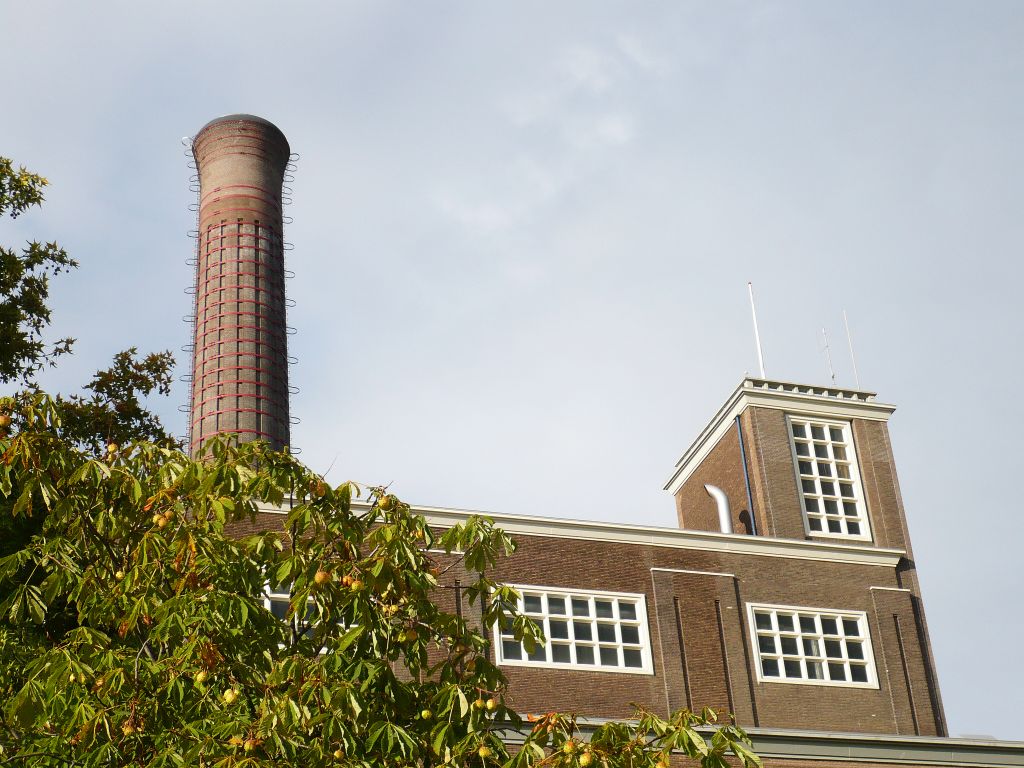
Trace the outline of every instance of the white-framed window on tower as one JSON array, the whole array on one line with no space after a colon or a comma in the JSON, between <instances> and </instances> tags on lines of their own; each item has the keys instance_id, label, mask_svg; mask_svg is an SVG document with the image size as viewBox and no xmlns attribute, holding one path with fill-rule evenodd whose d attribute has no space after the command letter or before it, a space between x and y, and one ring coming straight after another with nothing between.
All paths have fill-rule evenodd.
<instances>
[{"instance_id":1,"label":"white-framed window on tower","mask_svg":"<svg viewBox=\"0 0 1024 768\"><path fill-rule=\"evenodd\" d=\"M806 531L809 535L868 540L871 536L857 462L849 423L788 414L790 440Z\"/></svg>"}]
</instances>

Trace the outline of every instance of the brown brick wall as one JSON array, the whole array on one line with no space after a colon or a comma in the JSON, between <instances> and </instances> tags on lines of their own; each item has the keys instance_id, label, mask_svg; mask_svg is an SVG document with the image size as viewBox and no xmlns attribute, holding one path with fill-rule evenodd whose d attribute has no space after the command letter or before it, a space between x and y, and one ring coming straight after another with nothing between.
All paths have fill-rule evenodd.
<instances>
[{"instance_id":1,"label":"brown brick wall","mask_svg":"<svg viewBox=\"0 0 1024 768\"><path fill-rule=\"evenodd\" d=\"M604 672L508 667L512 704L524 712L567 710L598 717L629 716L633 701L663 712L685 705L709 705L734 712L742 725L801 729L910 734L916 730L906 715L913 701L919 733L932 736L938 732L925 656L916 632L912 605L907 592L875 592L870 586L897 588L895 569L881 567L576 540L519 537L520 550L497 568L497 580L541 586L640 593L646 596L655 671L653 676ZM868 689L757 681L745 607L749 602L862 611L869 615L879 688ZM913 691L912 699L904 680L892 681L893 652L899 656L893 616L898 618ZM650 572L652 567L712 573ZM877 594L882 594L884 620L878 620Z\"/></svg>"},{"instance_id":2,"label":"brown brick wall","mask_svg":"<svg viewBox=\"0 0 1024 768\"><path fill-rule=\"evenodd\" d=\"M720 553L636 544L518 535L519 550L499 563L492 575L501 582L570 589L635 593L645 595L654 675L510 666L503 668L510 682L509 703L521 712L572 711L595 717L624 717L632 714L634 702L664 714L685 705L696 709L706 705L734 713L741 725L751 726L872 733L941 735L943 729L932 665L915 612L915 596L901 590L895 568L735 553ZM869 621L878 689L868 689L757 681L746 608L749 602L866 612ZM466 575L456 569L446 572L438 599L453 611L455 582L468 583ZM268 515L239 531L282 525L283 517ZM463 601L464 616L472 620L479 615L479 608Z\"/></svg>"},{"instance_id":3,"label":"brown brick wall","mask_svg":"<svg viewBox=\"0 0 1024 768\"><path fill-rule=\"evenodd\" d=\"M909 551L910 543L907 533L903 508L896 479L895 467L889 444L886 425L882 422L858 419L853 419L852 429L872 530L873 540L878 546L895 548Z\"/></svg>"},{"instance_id":4,"label":"brown brick wall","mask_svg":"<svg viewBox=\"0 0 1024 768\"><path fill-rule=\"evenodd\" d=\"M741 416L758 534L781 538L835 540L807 534L802 512L785 412L778 409L750 407ZM851 422L856 454L873 540L877 546L910 551L909 538L886 423L854 418ZM729 430L676 494L677 512L681 528L714 531L719 530L716 505L703 488L705 482L717 485L726 492L733 510L734 530L744 532L738 518L748 505L739 441L735 430ZM906 577L915 578L911 571Z\"/></svg>"},{"instance_id":5,"label":"brown brick wall","mask_svg":"<svg viewBox=\"0 0 1024 768\"><path fill-rule=\"evenodd\" d=\"M745 433L748 458L751 464L751 480L755 508L760 519L765 520L758 532L771 537L807 539L800 504L789 434L784 412L780 410L751 407L741 415Z\"/></svg>"},{"instance_id":6,"label":"brown brick wall","mask_svg":"<svg viewBox=\"0 0 1024 768\"><path fill-rule=\"evenodd\" d=\"M719 531L720 527L716 503L704 488L705 483L715 485L724 491L730 503L733 531L737 533L748 533L750 525L748 503L739 438L736 429L732 428L721 438L695 472L690 476L677 493L675 498L680 528L694 530Z\"/></svg>"}]
</instances>

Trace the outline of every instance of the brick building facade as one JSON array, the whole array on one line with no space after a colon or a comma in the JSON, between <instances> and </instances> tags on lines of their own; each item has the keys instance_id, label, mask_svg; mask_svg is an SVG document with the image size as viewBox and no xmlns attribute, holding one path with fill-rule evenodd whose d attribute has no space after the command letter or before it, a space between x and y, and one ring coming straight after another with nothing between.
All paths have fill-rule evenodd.
<instances>
[{"instance_id":1,"label":"brick building facade","mask_svg":"<svg viewBox=\"0 0 1024 768\"><path fill-rule=\"evenodd\" d=\"M853 765L1024 765L1024 744L948 738L936 673L887 426L894 407L878 402L872 393L745 378L678 462L666 487L675 499L679 529L488 513L519 545L517 552L497 565L496 580L519 587L522 610L542 625L549 644L531 654L498 628L489 628L493 657L510 679L508 702L520 712L575 711L591 722L630 716L636 704L666 714L679 708L710 706L733 715L749 731L767 766ZM465 511L418 506L434 527L445 528L468 517ZM450 588L469 581L456 570L446 572ZM446 589L440 598L454 602L458 589Z\"/></svg>"},{"instance_id":2,"label":"brick building facade","mask_svg":"<svg viewBox=\"0 0 1024 768\"><path fill-rule=\"evenodd\" d=\"M604 719L630 715L633 701L662 712L707 705L733 713L741 724L756 727L920 736L946 736L946 728L886 425L893 408L875 401L873 394L745 379L681 459L666 487L676 499L679 530L498 515L495 521L515 536L520 550L498 566L497 579L523 588L523 609L543 623L550 646L531 657L495 631L494 654L511 681L511 701L520 711L573 710ZM423 508L429 519L441 526L459 520L459 513Z\"/></svg>"}]
</instances>

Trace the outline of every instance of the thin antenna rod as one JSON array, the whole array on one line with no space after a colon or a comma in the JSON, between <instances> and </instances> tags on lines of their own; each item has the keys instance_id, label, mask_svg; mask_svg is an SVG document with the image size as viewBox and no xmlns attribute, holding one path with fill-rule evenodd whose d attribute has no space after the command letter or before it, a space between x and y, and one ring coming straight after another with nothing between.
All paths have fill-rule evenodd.
<instances>
[{"instance_id":1,"label":"thin antenna rod","mask_svg":"<svg viewBox=\"0 0 1024 768\"><path fill-rule=\"evenodd\" d=\"M759 332L752 286L752 282L748 282L748 291L750 300L753 322L754 333L758 354L760 373L762 379L767 379L765 369L763 352Z\"/></svg>"},{"instance_id":2,"label":"thin antenna rod","mask_svg":"<svg viewBox=\"0 0 1024 768\"><path fill-rule=\"evenodd\" d=\"M826 329L822 328L822 333L824 341L824 350L826 358L827 371L834 386L836 382L836 375L833 367L830 350Z\"/></svg>"},{"instance_id":3,"label":"thin antenna rod","mask_svg":"<svg viewBox=\"0 0 1024 768\"><path fill-rule=\"evenodd\" d=\"M852 335L850 331L846 310L844 308L843 313L844 324L846 332L853 370L857 389L861 388L852 339Z\"/></svg>"}]
</instances>

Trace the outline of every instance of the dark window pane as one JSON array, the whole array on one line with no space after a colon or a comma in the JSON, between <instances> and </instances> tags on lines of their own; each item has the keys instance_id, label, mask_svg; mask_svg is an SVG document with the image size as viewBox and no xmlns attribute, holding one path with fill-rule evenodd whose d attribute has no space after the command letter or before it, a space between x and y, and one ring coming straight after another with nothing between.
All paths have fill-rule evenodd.
<instances>
[{"instance_id":1,"label":"dark window pane","mask_svg":"<svg viewBox=\"0 0 1024 768\"><path fill-rule=\"evenodd\" d=\"M570 647L567 645L557 644L553 644L551 648L552 656L552 660L557 663L571 663Z\"/></svg>"},{"instance_id":2,"label":"dark window pane","mask_svg":"<svg viewBox=\"0 0 1024 768\"><path fill-rule=\"evenodd\" d=\"M848 640L846 646L847 650L847 654L850 659L863 660L864 658L863 646L860 642Z\"/></svg>"},{"instance_id":3,"label":"dark window pane","mask_svg":"<svg viewBox=\"0 0 1024 768\"><path fill-rule=\"evenodd\" d=\"M759 650L763 653L775 653L776 651L775 641L773 637L769 636L762 636L758 636Z\"/></svg>"},{"instance_id":4,"label":"dark window pane","mask_svg":"<svg viewBox=\"0 0 1024 768\"><path fill-rule=\"evenodd\" d=\"M640 642L639 626L622 625L620 629L623 643L632 644L639 644Z\"/></svg>"},{"instance_id":5,"label":"dark window pane","mask_svg":"<svg viewBox=\"0 0 1024 768\"><path fill-rule=\"evenodd\" d=\"M537 662L547 662L546 649L538 643L534 648L533 652L528 654L529 660Z\"/></svg>"},{"instance_id":6,"label":"dark window pane","mask_svg":"<svg viewBox=\"0 0 1024 768\"><path fill-rule=\"evenodd\" d=\"M813 475L813 466L810 462L804 461L800 461L798 464L800 473L806 475Z\"/></svg>"},{"instance_id":7,"label":"dark window pane","mask_svg":"<svg viewBox=\"0 0 1024 768\"><path fill-rule=\"evenodd\" d=\"M843 497L848 498L854 498L854 494L852 484L844 482L840 482L840 492Z\"/></svg>"},{"instance_id":8,"label":"dark window pane","mask_svg":"<svg viewBox=\"0 0 1024 768\"><path fill-rule=\"evenodd\" d=\"M622 601L619 601L619 610L620 618L624 620L636 620L637 616L636 607L634 603Z\"/></svg>"},{"instance_id":9,"label":"dark window pane","mask_svg":"<svg viewBox=\"0 0 1024 768\"><path fill-rule=\"evenodd\" d=\"M549 619L550 629L550 637L557 639L568 639L568 625L565 620L553 619Z\"/></svg>"},{"instance_id":10,"label":"dark window pane","mask_svg":"<svg viewBox=\"0 0 1024 768\"><path fill-rule=\"evenodd\" d=\"M760 629L772 629L772 623L770 614L767 613L755 612L754 616L755 620L755 625Z\"/></svg>"},{"instance_id":11,"label":"dark window pane","mask_svg":"<svg viewBox=\"0 0 1024 768\"><path fill-rule=\"evenodd\" d=\"M811 428L813 438L817 440L825 440L825 432L823 427L818 425L813 425Z\"/></svg>"},{"instance_id":12,"label":"dark window pane","mask_svg":"<svg viewBox=\"0 0 1024 768\"><path fill-rule=\"evenodd\" d=\"M799 456L810 456L810 452L809 445L805 443L796 443L796 451Z\"/></svg>"},{"instance_id":13,"label":"dark window pane","mask_svg":"<svg viewBox=\"0 0 1024 768\"><path fill-rule=\"evenodd\" d=\"M861 531L859 523L852 521L847 523L848 533L852 535L860 535Z\"/></svg>"},{"instance_id":14,"label":"dark window pane","mask_svg":"<svg viewBox=\"0 0 1024 768\"><path fill-rule=\"evenodd\" d=\"M798 438L805 437L805 427L801 424L794 423L791 425L793 436Z\"/></svg>"},{"instance_id":15,"label":"dark window pane","mask_svg":"<svg viewBox=\"0 0 1024 768\"><path fill-rule=\"evenodd\" d=\"M624 666L632 668L641 668L643 665L641 651L633 649L624 649L623 654Z\"/></svg>"},{"instance_id":16,"label":"dark window pane","mask_svg":"<svg viewBox=\"0 0 1024 768\"><path fill-rule=\"evenodd\" d=\"M595 662L594 649L590 646L577 646L576 649L577 663L582 664L593 665Z\"/></svg>"},{"instance_id":17,"label":"dark window pane","mask_svg":"<svg viewBox=\"0 0 1024 768\"><path fill-rule=\"evenodd\" d=\"M838 626L835 618L821 617L821 623L823 634L830 635L838 635Z\"/></svg>"},{"instance_id":18,"label":"dark window pane","mask_svg":"<svg viewBox=\"0 0 1024 768\"><path fill-rule=\"evenodd\" d=\"M610 647L602 646L600 649L600 663L604 666L619 666L618 651L616 647Z\"/></svg>"},{"instance_id":19,"label":"dark window pane","mask_svg":"<svg viewBox=\"0 0 1024 768\"><path fill-rule=\"evenodd\" d=\"M505 660L522 660L522 647L518 642L506 640L502 642L502 655Z\"/></svg>"},{"instance_id":20,"label":"dark window pane","mask_svg":"<svg viewBox=\"0 0 1024 768\"><path fill-rule=\"evenodd\" d=\"M303 620L308 623L314 623L317 619L316 606L311 599L307 604Z\"/></svg>"},{"instance_id":21,"label":"dark window pane","mask_svg":"<svg viewBox=\"0 0 1024 768\"><path fill-rule=\"evenodd\" d=\"M835 484L830 481L821 481L821 487L822 493L826 495L835 495Z\"/></svg>"},{"instance_id":22,"label":"dark window pane","mask_svg":"<svg viewBox=\"0 0 1024 768\"><path fill-rule=\"evenodd\" d=\"M566 614L565 598L558 596L549 596L547 597L548 605L548 612L552 614L562 615Z\"/></svg>"},{"instance_id":23,"label":"dark window pane","mask_svg":"<svg viewBox=\"0 0 1024 768\"><path fill-rule=\"evenodd\" d=\"M597 627L598 640L602 642L617 642L615 628L615 624L603 623L599 623Z\"/></svg>"},{"instance_id":24,"label":"dark window pane","mask_svg":"<svg viewBox=\"0 0 1024 768\"><path fill-rule=\"evenodd\" d=\"M589 616L590 612L589 601L584 599L572 598L571 602L572 604L572 612L574 616Z\"/></svg>"},{"instance_id":25,"label":"dark window pane","mask_svg":"<svg viewBox=\"0 0 1024 768\"><path fill-rule=\"evenodd\" d=\"M818 500L811 498L805 499L805 509L809 512L819 512L819 507Z\"/></svg>"},{"instance_id":26,"label":"dark window pane","mask_svg":"<svg viewBox=\"0 0 1024 768\"><path fill-rule=\"evenodd\" d=\"M830 519L828 521L829 532L834 533L842 533L842 528L840 523L838 520Z\"/></svg>"},{"instance_id":27,"label":"dark window pane","mask_svg":"<svg viewBox=\"0 0 1024 768\"><path fill-rule=\"evenodd\" d=\"M812 493L812 494L816 492L816 487L814 481L807 479L803 479L801 482L802 488L805 493Z\"/></svg>"},{"instance_id":28,"label":"dark window pane","mask_svg":"<svg viewBox=\"0 0 1024 768\"><path fill-rule=\"evenodd\" d=\"M800 662L797 660L792 660L788 659L784 661L785 674L787 678L799 678L803 677Z\"/></svg>"},{"instance_id":29,"label":"dark window pane","mask_svg":"<svg viewBox=\"0 0 1024 768\"><path fill-rule=\"evenodd\" d=\"M828 453L827 446L823 444L817 444L817 442L814 446L814 452L816 457L821 458L828 458Z\"/></svg>"},{"instance_id":30,"label":"dark window pane","mask_svg":"<svg viewBox=\"0 0 1024 768\"><path fill-rule=\"evenodd\" d=\"M592 640L592 627L588 622L573 621L574 636L576 640Z\"/></svg>"},{"instance_id":31,"label":"dark window pane","mask_svg":"<svg viewBox=\"0 0 1024 768\"><path fill-rule=\"evenodd\" d=\"M814 619L812 616L801 615L799 619L801 631L805 633L816 633L817 631Z\"/></svg>"},{"instance_id":32,"label":"dark window pane","mask_svg":"<svg viewBox=\"0 0 1024 768\"><path fill-rule=\"evenodd\" d=\"M777 618L779 629L782 631L795 631L794 620L792 615L784 614L778 614Z\"/></svg>"},{"instance_id":33,"label":"dark window pane","mask_svg":"<svg viewBox=\"0 0 1024 768\"><path fill-rule=\"evenodd\" d=\"M830 663L828 664L829 678L831 680L842 681L846 680L845 670L843 664L839 663Z\"/></svg>"},{"instance_id":34,"label":"dark window pane","mask_svg":"<svg viewBox=\"0 0 1024 768\"><path fill-rule=\"evenodd\" d=\"M595 604L596 616L600 618L614 618L613 605L611 601L605 600L595 600Z\"/></svg>"},{"instance_id":35,"label":"dark window pane","mask_svg":"<svg viewBox=\"0 0 1024 768\"><path fill-rule=\"evenodd\" d=\"M524 595L523 600L524 608L524 612L531 613L542 613L542 603L541 596L537 595Z\"/></svg>"},{"instance_id":36,"label":"dark window pane","mask_svg":"<svg viewBox=\"0 0 1024 768\"><path fill-rule=\"evenodd\" d=\"M834 500L830 499L826 499L824 502L825 510L827 514L838 514L839 510L838 503Z\"/></svg>"},{"instance_id":37,"label":"dark window pane","mask_svg":"<svg viewBox=\"0 0 1024 768\"><path fill-rule=\"evenodd\" d=\"M287 600L279 599L272 599L270 603L270 609L273 615L280 620L283 620L287 618L287 612L289 607L289 603Z\"/></svg>"},{"instance_id":38,"label":"dark window pane","mask_svg":"<svg viewBox=\"0 0 1024 768\"><path fill-rule=\"evenodd\" d=\"M807 669L807 675L809 679L823 679L823 670L820 662L809 661L806 663Z\"/></svg>"},{"instance_id":39,"label":"dark window pane","mask_svg":"<svg viewBox=\"0 0 1024 768\"><path fill-rule=\"evenodd\" d=\"M841 642L837 640L825 639L825 647L826 655L830 658L843 658Z\"/></svg>"},{"instance_id":40,"label":"dark window pane","mask_svg":"<svg viewBox=\"0 0 1024 768\"><path fill-rule=\"evenodd\" d=\"M794 637L787 637L785 636L780 638L782 653L790 655L796 655L799 653L797 639Z\"/></svg>"},{"instance_id":41,"label":"dark window pane","mask_svg":"<svg viewBox=\"0 0 1024 768\"><path fill-rule=\"evenodd\" d=\"M821 519L813 518L808 519L809 527L813 531L822 531L822 524Z\"/></svg>"},{"instance_id":42,"label":"dark window pane","mask_svg":"<svg viewBox=\"0 0 1024 768\"><path fill-rule=\"evenodd\" d=\"M818 474L824 477L832 477L832 472L831 467L828 463L824 462L817 462L817 466Z\"/></svg>"},{"instance_id":43,"label":"dark window pane","mask_svg":"<svg viewBox=\"0 0 1024 768\"><path fill-rule=\"evenodd\" d=\"M860 637L859 624L856 620L844 618L842 621L844 634L849 637Z\"/></svg>"},{"instance_id":44,"label":"dark window pane","mask_svg":"<svg viewBox=\"0 0 1024 768\"><path fill-rule=\"evenodd\" d=\"M802 639L803 651L806 656L816 656L820 655L819 645L817 640L813 638L805 638Z\"/></svg>"},{"instance_id":45,"label":"dark window pane","mask_svg":"<svg viewBox=\"0 0 1024 768\"><path fill-rule=\"evenodd\" d=\"M762 659L762 674L766 677L779 677L779 668L778 661L774 659Z\"/></svg>"},{"instance_id":46,"label":"dark window pane","mask_svg":"<svg viewBox=\"0 0 1024 768\"><path fill-rule=\"evenodd\" d=\"M848 502L843 502L843 510L846 515L852 517L858 517L858 512L857 507L855 503L846 501Z\"/></svg>"},{"instance_id":47,"label":"dark window pane","mask_svg":"<svg viewBox=\"0 0 1024 768\"><path fill-rule=\"evenodd\" d=\"M834 427L830 427L829 431L832 441L837 442L844 442L843 431L839 428Z\"/></svg>"},{"instance_id":48,"label":"dark window pane","mask_svg":"<svg viewBox=\"0 0 1024 768\"><path fill-rule=\"evenodd\" d=\"M868 677L866 667L859 665L851 665L850 670L852 680L856 682L868 682Z\"/></svg>"}]
</instances>

